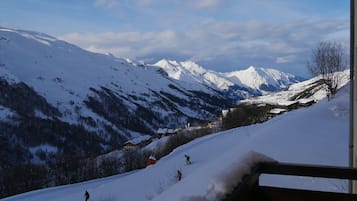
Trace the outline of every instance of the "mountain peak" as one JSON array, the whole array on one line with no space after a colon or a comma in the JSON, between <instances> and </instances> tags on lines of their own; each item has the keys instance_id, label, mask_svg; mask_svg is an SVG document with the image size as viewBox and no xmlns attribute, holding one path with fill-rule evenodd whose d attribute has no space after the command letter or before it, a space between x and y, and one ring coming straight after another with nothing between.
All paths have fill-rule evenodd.
<instances>
[{"instance_id":1,"label":"mountain peak","mask_svg":"<svg viewBox=\"0 0 357 201\"><path fill-rule=\"evenodd\" d=\"M265 93L267 91L275 91L287 87L291 84L295 83L298 81L295 76L277 70L265 68L259 68L251 66L244 70L235 71L230 73L221 73L206 69L193 61L189 61L191 60L180 62L167 60L163 59L153 65L163 68L171 78L191 83L198 83L212 87L219 90L227 90L232 87L240 89L244 89L249 91L253 90L255 94Z\"/></svg>"},{"instance_id":2,"label":"mountain peak","mask_svg":"<svg viewBox=\"0 0 357 201\"><path fill-rule=\"evenodd\" d=\"M291 84L298 82L296 76L273 69L267 68L258 68L250 65L247 69L231 72L226 74L229 79L234 81L238 81L250 88L261 91L275 91L287 87Z\"/></svg>"},{"instance_id":3,"label":"mountain peak","mask_svg":"<svg viewBox=\"0 0 357 201\"><path fill-rule=\"evenodd\" d=\"M178 62L174 60L162 59L160 60L154 64L152 65L162 67L174 66L178 66L179 64Z\"/></svg>"},{"instance_id":4,"label":"mountain peak","mask_svg":"<svg viewBox=\"0 0 357 201\"><path fill-rule=\"evenodd\" d=\"M189 60L186 61L182 62L179 63L183 66L183 67L192 72L196 74L201 74L201 75L207 72L208 70L202 67L193 61Z\"/></svg>"},{"instance_id":5,"label":"mountain peak","mask_svg":"<svg viewBox=\"0 0 357 201\"><path fill-rule=\"evenodd\" d=\"M252 66L250 66L245 70L250 71L256 71L256 67Z\"/></svg>"}]
</instances>

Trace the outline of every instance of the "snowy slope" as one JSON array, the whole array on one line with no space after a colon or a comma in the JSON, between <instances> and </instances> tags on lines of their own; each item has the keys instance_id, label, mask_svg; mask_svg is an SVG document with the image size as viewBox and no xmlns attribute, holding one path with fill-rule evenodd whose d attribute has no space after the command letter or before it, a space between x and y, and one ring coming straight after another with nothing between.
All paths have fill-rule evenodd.
<instances>
[{"instance_id":1,"label":"snowy slope","mask_svg":"<svg viewBox=\"0 0 357 201\"><path fill-rule=\"evenodd\" d=\"M2 91L0 95L0 106L7 115L0 115L0 125L6 128L5 138L7 142L15 135L15 143L25 142L21 147L22 158L31 158L29 148L36 149L48 144L56 148L59 152L65 150L76 153L90 153L94 154L120 147L126 140L145 135L153 135L160 127L173 128L183 127L189 122L193 125L215 120L222 109L230 107L234 103L243 98L261 94L260 89L256 89L239 79L227 78L223 74L207 70L191 61L179 62L163 60L154 65L146 65L127 59L117 58L111 55L98 54L86 51L78 47L45 34L31 31L17 30L0 27L0 87ZM283 76L279 72L274 72L278 75L269 74L271 80L284 83L284 88L290 80L278 81ZM7 151L14 154L17 148L12 143L7 143ZM81 138L85 141L76 151L68 148L78 143ZM11 163L13 156L9 155L2 163ZM31 136L31 143L24 136ZM71 141L64 145L63 140ZM61 143L63 147L56 147ZM80 137L79 133L85 136ZM247 80L251 79L243 76Z\"/></svg>"},{"instance_id":2,"label":"snowy slope","mask_svg":"<svg viewBox=\"0 0 357 201\"><path fill-rule=\"evenodd\" d=\"M45 97L51 105L57 105L62 113L67 110L73 110L72 104L83 107L83 100L94 93L90 88L97 89L101 87L107 88L115 93L123 95L128 99L133 96L150 96L145 100L135 102L143 105L145 101L150 102L161 100L153 95L153 91L159 93L162 91L172 94L184 100L188 100L190 94L186 89L181 87L179 83L169 79L160 73L158 68L145 66L126 59L116 58L110 55L95 54L84 50L60 40L41 33L1 28L1 50L0 54L1 61L0 76L8 81L16 82L23 82L34 88L36 92ZM66 115L62 119L70 122L75 121L76 115L74 111L69 111L73 114ZM194 115L195 111L191 111L190 108L180 108L178 104L178 109L188 113L187 115ZM201 88L198 90L211 95L217 95L213 92L206 88ZM136 106L131 102L126 104L134 111ZM166 108L163 108L161 112L165 112ZM179 92L180 89L185 93ZM85 114L89 111L83 111ZM196 89L189 89L193 91Z\"/></svg>"},{"instance_id":3,"label":"snowy slope","mask_svg":"<svg viewBox=\"0 0 357 201\"><path fill-rule=\"evenodd\" d=\"M9 139L15 132L17 136L22 135L31 124L39 125L37 129L24 135L34 135L32 141L36 138L42 139L28 146L40 145L44 143L57 144L64 139L73 139L62 135L76 135L76 133L84 133L88 136L97 135L85 144L89 150L89 144L95 141L99 149L117 147L127 140L145 134L154 134L158 127L167 127L172 128L184 126L187 122L196 123L205 122L215 118L222 108L227 107L230 103L219 93L207 87L196 88L168 77L160 68L141 64L125 59L117 58L110 55L98 54L86 51L80 48L42 33L4 28L0 28L0 87L2 91L0 95L0 105L5 117L3 122L0 118L0 124L10 130L5 136ZM16 114L12 121L17 121L21 128L6 123L8 118L6 114L11 113ZM43 136L52 135L56 138L55 142L47 142ZM57 126L63 129L53 129ZM79 153L89 151L79 150ZM66 133L62 130L71 130Z\"/></svg>"},{"instance_id":4,"label":"snowy slope","mask_svg":"<svg viewBox=\"0 0 357 201\"><path fill-rule=\"evenodd\" d=\"M327 93L326 86L321 82L322 76L317 76L313 78L302 82L301 82L290 85L288 89L279 92L267 94L262 96L249 98L241 101L243 103L258 104L263 103L267 104L287 106L295 103L299 103L304 104L312 101L317 102L327 97ZM338 88L345 86L349 81L350 73L349 69L344 71L336 73L339 80L339 84Z\"/></svg>"},{"instance_id":5,"label":"snowy slope","mask_svg":"<svg viewBox=\"0 0 357 201\"><path fill-rule=\"evenodd\" d=\"M2 199L2 201L45 201L49 200L60 201L74 201L83 199L84 190L90 191L92 200L110 200L114 201L125 200L129 201L146 200L164 201L195 200L215 200L228 191L227 178L231 180L240 172L245 172L250 163L255 160L261 160L262 156L253 152L257 152L266 155L263 160L267 157L276 161L344 166L348 166L349 94L349 85L346 85L332 101L323 100L313 106L284 114L264 123L234 129L197 139L177 149L154 165L144 169L117 176L71 185L41 190ZM311 189L334 191L347 191L347 181L317 179L313 178L303 178L263 177L263 184L269 184L287 187L299 187ZM184 154L190 154L192 164L187 166L184 161ZM177 182L175 177L177 169L183 172L183 179Z\"/></svg>"}]
</instances>

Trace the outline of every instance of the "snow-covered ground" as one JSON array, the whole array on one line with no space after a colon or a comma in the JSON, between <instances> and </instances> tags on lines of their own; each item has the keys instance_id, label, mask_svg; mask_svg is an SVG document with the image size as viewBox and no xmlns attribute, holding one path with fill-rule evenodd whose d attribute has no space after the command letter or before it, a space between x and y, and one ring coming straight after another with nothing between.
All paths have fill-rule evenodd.
<instances>
[{"instance_id":1,"label":"snow-covered ground","mask_svg":"<svg viewBox=\"0 0 357 201\"><path fill-rule=\"evenodd\" d=\"M349 101L349 84L342 88L334 99L330 101L324 100L310 107L283 114L264 123L233 129L197 139L176 149L170 154L160 160L154 165L144 169L123 174L76 184L40 190L2 199L1 201L75 201L82 200L84 193L87 189L91 196L90 201L117 201L121 200L132 201L153 200L157 201L194 200L214 200L232 187L232 183L226 183L227 177L231 182L237 176L246 171L253 160L270 158L282 162L288 162L344 166L348 165ZM347 191L347 182L338 180L326 180L314 178L262 176L262 184L289 187L298 187L331 191ZM192 165L185 165L185 154L191 155ZM179 169L183 176L181 181L177 181L176 175Z\"/></svg>"},{"instance_id":2,"label":"snow-covered ground","mask_svg":"<svg viewBox=\"0 0 357 201\"><path fill-rule=\"evenodd\" d=\"M253 103L257 104L261 103L268 104L287 106L298 102L303 104L312 101L317 102L325 98L327 94L326 86L318 84L316 83L323 78L321 76L317 76L313 78L302 82L299 82L291 85L287 90L283 90L279 92L266 94L266 95L249 98L239 101L242 103ZM350 74L350 70L348 69L343 71L336 73L338 77L339 83L338 88L345 86L349 81ZM297 97L298 94L303 92L308 91L312 94L308 97L303 98Z\"/></svg>"}]
</instances>

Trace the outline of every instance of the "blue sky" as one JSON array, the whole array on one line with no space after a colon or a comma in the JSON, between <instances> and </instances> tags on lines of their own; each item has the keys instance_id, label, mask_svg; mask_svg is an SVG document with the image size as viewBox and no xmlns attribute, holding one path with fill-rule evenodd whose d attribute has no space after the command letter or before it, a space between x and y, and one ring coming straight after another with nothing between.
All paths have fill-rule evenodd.
<instances>
[{"instance_id":1,"label":"blue sky","mask_svg":"<svg viewBox=\"0 0 357 201\"><path fill-rule=\"evenodd\" d=\"M307 77L308 75L305 65L311 51L321 40L333 40L343 43L348 49L349 37L349 0L0 0L0 26L43 32L75 44L87 50L104 53L111 53L119 57L126 57L151 63L163 58L178 60L192 60L207 68L222 72L244 69L251 65L258 67L269 67Z\"/></svg>"}]
</instances>

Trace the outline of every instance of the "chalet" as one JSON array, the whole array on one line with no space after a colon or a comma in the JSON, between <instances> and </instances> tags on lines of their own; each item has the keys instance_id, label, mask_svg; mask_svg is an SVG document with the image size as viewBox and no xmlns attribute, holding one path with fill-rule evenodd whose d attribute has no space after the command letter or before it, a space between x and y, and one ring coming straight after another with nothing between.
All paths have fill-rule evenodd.
<instances>
[{"instance_id":1,"label":"chalet","mask_svg":"<svg viewBox=\"0 0 357 201\"><path fill-rule=\"evenodd\" d=\"M159 138L163 137L164 136L169 136L177 133L178 129L163 128L159 128L157 131L157 134Z\"/></svg>"},{"instance_id":2,"label":"chalet","mask_svg":"<svg viewBox=\"0 0 357 201\"><path fill-rule=\"evenodd\" d=\"M302 107L307 107L312 105L317 102L315 100L305 99L301 99L303 100L299 100L299 105Z\"/></svg>"},{"instance_id":3,"label":"chalet","mask_svg":"<svg viewBox=\"0 0 357 201\"><path fill-rule=\"evenodd\" d=\"M226 117L226 116L229 112L229 110L222 110L221 114L222 112L222 117Z\"/></svg>"},{"instance_id":4,"label":"chalet","mask_svg":"<svg viewBox=\"0 0 357 201\"><path fill-rule=\"evenodd\" d=\"M144 146L148 144L152 141L152 137L148 135L143 135L145 136L141 136L130 140L124 143L124 148L128 149L131 148L139 147Z\"/></svg>"},{"instance_id":5,"label":"chalet","mask_svg":"<svg viewBox=\"0 0 357 201\"><path fill-rule=\"evenodd\" d=\"M157 160L154 156L151 155L148 159L147 163L147 167L155 164Z\"/></svg>"},{"instance_id":6,"label":"chalet","mask_svg":"<svg viewBox=\"0 0 357 201\"><path fill-rule=\"evenodd\" d=\"M267 113L271 115L276 115L281 114L287 111L287 109L279 108L275 108L271 110Z\"/></svg>"}]
</instances>

